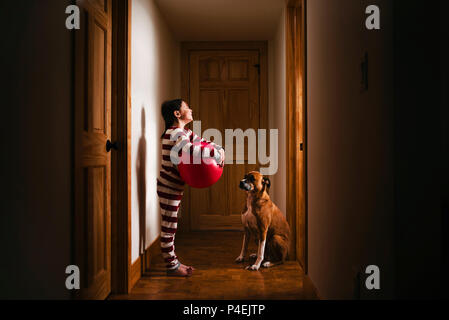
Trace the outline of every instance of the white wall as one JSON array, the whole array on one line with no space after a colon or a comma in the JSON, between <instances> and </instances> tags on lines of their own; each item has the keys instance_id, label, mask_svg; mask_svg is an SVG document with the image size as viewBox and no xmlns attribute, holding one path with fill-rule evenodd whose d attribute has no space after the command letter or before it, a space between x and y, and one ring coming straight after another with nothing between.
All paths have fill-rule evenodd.
<instances>
[{"instance_id":1,"label":"white wall","mask_svg":"<svg viewBox=\"0 0 449 320\"><path fill-rule=\"evenodd\" d=\"M308 107L307 111L308 145L308 260L309 274L323 299L353 298L358 295L354 282L357 271L365 273L363 268L370 264L379 265L381 272L381 291L372 294L377 298L387 298L394 295L395 264L394 247L394 216L393 145L394 140L393 121L393 40L392 3L386 0L353 2L349 0L342 1L315 0L307 2L307 81ZM368 4L378 4L381 9L381 31L369 31L364 27L365 9ZM369 53L369 91L360 92L361 72L359 68L364 51Z\"/></svg>"},{"instance_id":2,"label":"white wall","mask_svg":"<svg viewBox=\"0 0 449 320\"><path fill-rule=\"evenodd\" d=\"M271 184L270 197L286 216L286 57L285 46L286 48L285 35L286 11L284 8L279 19L277 30L273 39L268 41L268 48L269 70L268 74L269 84L269 126L270 128L279 130L278 145L278 172L270 178L272 185Z\"/></svg>"},{"instance_id":3,"label":"white wall","mask_svg":"<svg viewBox=\"0 0 449 320\"><path fill-rule=\"evenodd\" d=\"M160 137L164 127L160 111L161 104L164 100L173 99L180 97L180 45L174 38L158 8L153 0L132 0L132 54L131 58L132 68L131 88L132 110L132 145L131 149L132 215L131 221L132 247L132 262L136 261L139 255L140 226L145 223L145 249L158 237L160 231L160 219L158 199L156 191L156 179L158 175L160 163ZM145 172L144 177L137 173L137 163L140 144L142 151L146 144L146 152L141 152L139 158L145 160ZM138 182L143 180L146 182L145 195L140 200L138 193ZM139 204L143 204L145 215L140 213ZM145 130L142 134L142 124L145 124Z\"/></svg>"}]
</instances>

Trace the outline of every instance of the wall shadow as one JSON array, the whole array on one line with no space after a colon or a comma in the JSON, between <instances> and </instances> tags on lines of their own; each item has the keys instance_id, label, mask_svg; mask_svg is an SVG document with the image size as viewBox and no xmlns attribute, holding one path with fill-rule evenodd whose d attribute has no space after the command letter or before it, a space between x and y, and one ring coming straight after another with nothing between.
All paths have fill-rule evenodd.
<instances>
[{"instance_id":1,"label":"wall shadow","mask_svg":"<svg viewBox=\"0 0 449 320\"><path fill-rule=\"evenodd\" d=\"M145 120L145 111L144 106L142 106L141 113L141 135L139 139L137 154L136 165L137 189L137 193L139 208L139 254L144 254L145 250L146 238L146 162L147 144L145 134L146 121Z\"/></svg>"}]
</instances>

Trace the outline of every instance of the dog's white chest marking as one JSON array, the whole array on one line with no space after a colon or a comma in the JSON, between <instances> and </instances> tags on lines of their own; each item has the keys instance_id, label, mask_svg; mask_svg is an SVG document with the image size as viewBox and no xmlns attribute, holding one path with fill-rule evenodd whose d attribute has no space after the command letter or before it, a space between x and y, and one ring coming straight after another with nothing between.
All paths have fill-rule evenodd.
<instances>
[{"instance_id":1,"label":"dog's white chest marking","mask_svg":"<svg viewBox=\"0 0 449 320\"><path fill-rule=\"evenodd\" d=\"M257 223L256 218L252 212L251 201L251 199L247 199L247 210L242 216L242 223L245 227L251 229L249 230L253 230L257 228Z\"/></svg>"}]
</instances>

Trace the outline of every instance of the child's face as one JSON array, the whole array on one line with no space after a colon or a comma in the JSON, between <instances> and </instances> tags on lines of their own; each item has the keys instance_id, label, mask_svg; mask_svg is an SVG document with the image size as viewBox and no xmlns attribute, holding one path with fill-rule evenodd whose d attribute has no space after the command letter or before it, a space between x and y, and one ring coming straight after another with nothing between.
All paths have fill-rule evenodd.
<instances>
[{"instance_id":1,"label":"child's face","mask_svg":"<svg viewBox=\"0 0 449 320\"><path fill-rule=\"evenodd\" d=\"M179 111L180 113L179 121L180 120L182 120L186 124L192 121L193 121L193 112L190 108L187 103L183 101Z\"/></svg>"}]
</instances>

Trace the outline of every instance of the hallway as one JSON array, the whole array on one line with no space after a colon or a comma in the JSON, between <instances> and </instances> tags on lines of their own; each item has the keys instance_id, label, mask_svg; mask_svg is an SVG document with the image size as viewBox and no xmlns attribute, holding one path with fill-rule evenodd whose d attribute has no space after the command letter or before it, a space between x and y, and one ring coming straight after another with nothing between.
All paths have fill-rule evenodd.
<instances>
[{"instance_id":1,"label":"hallway","mask_svg":"<svg viewBox=\"0 0 449 320\"><path fill-rule=\"evenodd\" d=\"M196 270L191 278L170 278L165 275L164 264L160 256L156 257L151 267L152 271L142 276L129 295L110 295L109 300L121 299L140 300L190 300L194 299L207 300L217 300L274 299L279 300L318 299L315 290L308 276L306 276L296 261L287 261L285 264L268 269L261 268L258 272L251 272L244 269L249 263L237 264L233 261L240 253L242 238L242 232L223 232L204 232L178 233L176 239L176 252L183 264L195 266ZM249 253L256 252L256 246L253 240L249 246Z\"/></svg>"}]
</instances>

